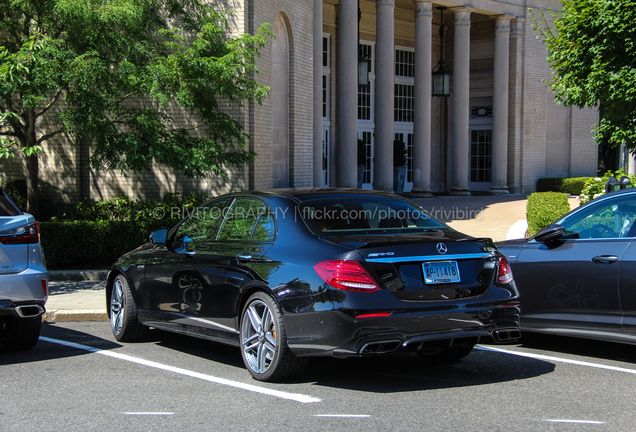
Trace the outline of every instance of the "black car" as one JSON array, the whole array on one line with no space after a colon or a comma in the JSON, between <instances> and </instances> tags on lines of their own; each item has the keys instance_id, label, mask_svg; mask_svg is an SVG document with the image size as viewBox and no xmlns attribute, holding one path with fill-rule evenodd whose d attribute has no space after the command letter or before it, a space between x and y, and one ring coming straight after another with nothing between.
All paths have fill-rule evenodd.
<instances>
[{"instance_id":1,"label":"black car","mask_svg":"<svg viewBox=\"0 0 636 432\"><path fill-rule=\"evenodd\" d=\"M636 344L636 204L636 189L628 189L604 195L572 211L528 240L514 240L496 243L512 265L515 279L523 300L521 327L523 331L556 334Z\"/></svg>"},{"instance_id":2,"label":"black car","mask_svg":"<svg viewBox=\"0 0 636 432\"><path fill-rule=\"evenodd\" d=\"M209 201L171 229L161 229L151 233L151 242L119 258L108 276L106 295L113 333L118 341L133 341L141 338L150 326L241 347L244 363L256 380L273 381L289 377L302 370L309 356L349 357L384 354L411 349L427 360L453 360L467 356L483 335L502 343L518 339L519 301L509 264L489 239L468 237L437 221L414 204L396 195L358 190L315 189L284 189L226 195Z\"/></svg>"}]
</instances>

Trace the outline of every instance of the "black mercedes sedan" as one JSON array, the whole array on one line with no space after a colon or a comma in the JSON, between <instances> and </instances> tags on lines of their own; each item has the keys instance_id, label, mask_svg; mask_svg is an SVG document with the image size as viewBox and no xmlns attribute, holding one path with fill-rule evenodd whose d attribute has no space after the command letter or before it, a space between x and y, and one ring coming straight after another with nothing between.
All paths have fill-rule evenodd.
<instances>
[{"instance_id":1,"label":"black mercedes sedan","mask_svg":"<svg viewBox=\"0 0 636 432\"><path fill-rule=\"evenodd\" d=\"M545 333L636 344L636 223L636 188L613 192L597 198L567 214L553 224L546 227L530 239L512 240L496 244L512 265L516 283L523 299L521 329L525 332Z\"/></svg>"},{"instance_id":2,"label":"black mercedes sedan","mask_svg":"<svg viewBox=\"0 0 636 432\"><path fill-rule=\"evenodd\" d=\"M327 189L279 189L228 194L207 202L171 229L159 229L150 235L151 242L122 256L111 269L107 282L106 296L113 334L118 341L135 341L143 337L149 327L195 336L239 347L246 367L256 380L273 381L289 378L302 370L310 356L348 357L387 354L410 349L429 361L452 361L467 356L483 336L501 343L519 339L519 297L509 264L490 239L468 237L439 222L412 202L392 194L357 190Z\"/></svg>"}]
</instances>

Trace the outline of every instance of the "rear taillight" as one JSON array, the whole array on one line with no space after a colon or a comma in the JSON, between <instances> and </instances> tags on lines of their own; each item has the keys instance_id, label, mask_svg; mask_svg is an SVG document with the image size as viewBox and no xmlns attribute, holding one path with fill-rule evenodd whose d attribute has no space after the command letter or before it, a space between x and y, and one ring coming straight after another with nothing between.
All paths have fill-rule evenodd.
<instances>
[{"instance_id":1,"label":"rear taillight","mask_svg":"<svg viewBox=\"0 0 636 432\"><path fill-rule=\"evenodd\" d=\"M34 222L29 224L0 232L0 242L5 245L30 244L40 243L40 227L38 222Z\"/></svg>"},{"instance_id":2,"label":"rear taillight","mask_svg":"<svg viewBox=\"0 0 636 432\"><path fill-rule=\"evenodd\" d=\"M505 284L509 283L513 281L513 277L512 270L509 263L504 255L499 255L498 264L498 269L497 282L501 284Z\"/></svg>"},{"instance_id":3,"label":"rear taillight","mask_svg":"<svg viewBox=\"0 0 636 432\"><path fill-rule=\"evenodd\" d=\"M44 297L48 297L47 280L45 279L41 279L41 282L43 290Z\"/></svg>"},{"instance_id":4,"label":"rear taillight","mask_svg":"<svg viewBox=\"0 0 636 432\"><path fill-rule=\"evenodd\" d=\"M381 288L359 262L355 261L333 260L335 261L324 261L319 263L314 266L316 273L329 285L338 289L350 291L365 292L369 293L378 291Z\"/></svg>"}]
</instances>

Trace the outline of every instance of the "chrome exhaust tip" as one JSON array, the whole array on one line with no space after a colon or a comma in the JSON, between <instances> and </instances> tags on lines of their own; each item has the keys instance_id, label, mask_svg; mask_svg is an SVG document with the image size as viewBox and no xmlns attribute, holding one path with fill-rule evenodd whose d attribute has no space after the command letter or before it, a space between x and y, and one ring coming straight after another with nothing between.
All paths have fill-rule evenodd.
<instances>
[{"instance_id":1,"label":"chrome exhaust tip","mask_svg":"<svg viewBox=\"0 0 636 432\"><path fill-rule=\"evenodd\" d=\"M34 305L23 305L15 307L15 310L18 316L24 318L32 318L40 316L44 314L46 310L41 306L36 304Z\"/></svg>"},{"instance_id":2,"label":"chrome exhaust tip","mask_svg":"<svg viewBox=\"0 0 636 432\"><path fill-rule=\"evenodd\" d=\"M381 354L394 352L400 349L402 344L400 340L389 340L391 341L386 341L370 342L366 344L360 349L359 354Z\"/></svg>"},{"instance_id":3,"label":"chrome exhaust tip","mask_svg":"<svg viewBox=\"0 0 636 432\"><path fill-rule=\"evenodd\" d=\"M521 331L517 328L512 328L508 329L501 329L493 331L492 336L496 342L508 342L518 340L521 336Z\"/></svg>"}]
</instances>

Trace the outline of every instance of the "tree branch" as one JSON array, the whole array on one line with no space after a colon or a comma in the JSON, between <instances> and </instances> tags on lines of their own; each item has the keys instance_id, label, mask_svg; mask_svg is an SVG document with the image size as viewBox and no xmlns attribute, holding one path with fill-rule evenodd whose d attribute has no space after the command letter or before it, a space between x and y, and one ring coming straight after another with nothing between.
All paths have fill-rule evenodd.
<instances>
[{"instance_id":1,"label":"tree branch","mask_svg":"<svg viewBox=\"0 0 636 432\"><path fill-rule=\"evenodd\" d=\"M56 102L63 91L63 89L60 89L57 93L52 101L46 106L45 106L43 110L38 113L35 114L36 119L38 117L39 117L47 112Z\"/></svg>"},{"instance_id":2,"label":"tree branch","mask_svg":"<svg viewBox=\"0 0 636 432\"><path fill-rule=\"evenodd\" d=\"M43 136L39 139L36 141L36 145L40 145L43 142L48 140L57 135L65 131L65 128L61 128L59 129L54 131Z\"/></svg>"},{"instance_id":3,"label":"tree branch","mask_svg":"<svg viewBox=\"0 0 636 432\"><path fill-rule=\"evenodd\" d=\"M125 100L131 96L133 96L135 93L132 92L125 95L119 100L115 103L119 104L123 102Z\"/></svg>"}]
</instances>

